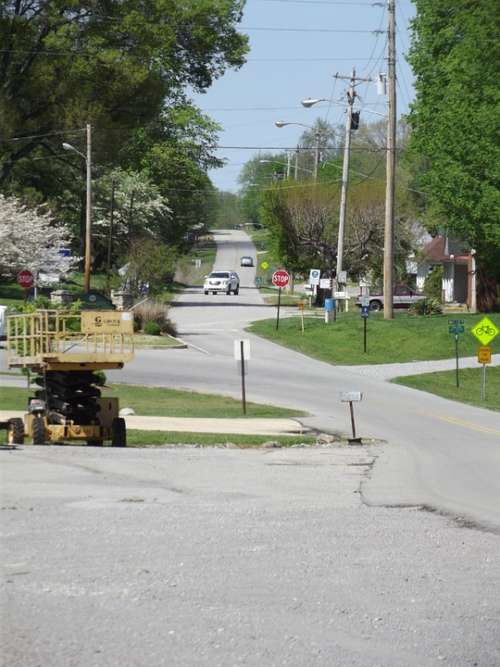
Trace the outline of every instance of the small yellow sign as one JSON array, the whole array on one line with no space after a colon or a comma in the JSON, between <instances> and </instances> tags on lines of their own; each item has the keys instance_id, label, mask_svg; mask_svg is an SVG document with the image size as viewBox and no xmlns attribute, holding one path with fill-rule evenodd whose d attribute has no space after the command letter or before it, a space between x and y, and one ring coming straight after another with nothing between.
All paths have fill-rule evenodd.
<instances>
[{"instance_id":1,"label":"small yellow sign","mask_svg":"<svg viewBox=\"0 0 500 667\"><path fill-rule=\"evenodd\" d=\"M297 305L300 310L304 310L305 303L300 301L297 304Z\"/></svg>"},{"instance_id":2,"label":"small yellow sign","mask_svg":"<svg viewBox=\"0 0 500 667\"><path fill-rule=\"evenodd\" d=\"M478 363L483 364L487 364L491 363L492 350L491 347L485 346L483 346L478 349Z\"/></svg>"},{"instance_id":3,"label":"small yellow sign","mask_svg":"<svg viewBox=\"0 0 500 667\"><path fill-rule=\"evenodd\" d=\"M261 263L261 267L263 270L267 270L268 269L270 265L268 264L270 263L265 260Z\"/></svg>"},{"instance_id":4,"label":"small yellow sign","mask_svg":"<svg viewBox=\"0 0 500 667\"><path fill-rule=\"evenodd\" d=\"M131 312L125 311L117 311L109 310L103 311L91 310L81 311L81 331L85 334L124 334L133 335L133 316Z\"/></svg>"},{"instance_id":5,"label":"small yellow sign","mask_svg":"<svg viewBox=\"0 0 500 667\"><path fill-rule=\"evenodd\" d=\"M471 332L481 343L484 346L488 345L500 332L497 326L487 317L483 317L471 330Z\"/></svg>"}]
</instances>

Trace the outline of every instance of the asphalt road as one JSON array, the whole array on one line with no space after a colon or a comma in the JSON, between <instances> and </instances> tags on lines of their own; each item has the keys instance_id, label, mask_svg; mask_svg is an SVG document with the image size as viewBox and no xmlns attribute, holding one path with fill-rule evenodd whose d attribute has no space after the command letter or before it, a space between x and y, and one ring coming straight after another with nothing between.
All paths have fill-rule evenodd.
<instances>
[{"instance_id":1,"label":"asphalt road","mask_svg":"<svg viewBox=\"0 0 500 667\"><path fill-rule=\"evenodd\" d=\"M257 667L289 666L412 667L498 667L500 654L500 536L460 526L446 518L416 509L370 508L363 504L360 491L381 447L241 451L222 449L129 449L29 446L16 451L0 451L2 474L0 520L2 525L0 607L0 664L5 667L171 667L251 665Z\"/></svg>"},{"instance_id":2,"label":"asphalt road","mask_svg":"<svg viewBox=\"0 0 500 667\"><path fill-rule=\"evenodd\" d=\"M244 332L245 326L256 319L275 316L275 308L265 305L254 286L255 268L238 268L241 255L255 256L255 250L245 232L228 230L216 233L218 248L216 263L217 269L235 269L240 274L242 287L239 295L204 295L200 287L189 288L178 300L171 312L178 327L179 336L191 346L187 350L157 351L138 351L135 360L122 371L109 375L119 381L224 393L237 397L240 393L240 380L233 354L234 339L248 338L251 342L251 357L247 379L247 396L252 400L307 410L313 416L305 422L319 428L348 433L350 426L347 407L339 402L339 392L345 390L362 390L364 398L356 408L358 430L361 435L383 440L389 443L377 462L365 494L366 502L376 505L425 505L457 515L465 515L475 522L500 529L500 417L498 413L460 404L408 388L390 384L383 379L388 373L369 372L364 368L334 366L314 360Z\"/></svg>"}]
</instances>

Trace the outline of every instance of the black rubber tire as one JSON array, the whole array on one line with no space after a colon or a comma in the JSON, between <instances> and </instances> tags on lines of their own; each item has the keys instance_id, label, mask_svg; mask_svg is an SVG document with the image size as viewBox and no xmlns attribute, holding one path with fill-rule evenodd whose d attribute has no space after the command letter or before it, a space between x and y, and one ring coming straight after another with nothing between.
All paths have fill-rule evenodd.
<instances>
[{"instance_id":1,"label":"black rubber tire","mask_svg":"<svg viewBox=\"0 0 500 667\"><path fill-rule=\"evenodd\" d=\"M226 292L226 295L230 296L229 295L231 294L231 290L229 288Z\"/></svg>"},{"instance_id":2,"label":"black rubber tire","mask_svg":"<svg viewBox=\"0 0 500 667\"><path fill-rule=\"evenodd\" d=\"M126 424L124 418L113 418L111 429L112 433L111 443L113 447L126 447Z\"/></svg>"},{"instance_id":3,"label":"black rubber tire","mask_svg":"<svg viewBox=\"0 0 500 667\"><path fill-rule=\"evenodd\" d=\"M44 445L46 442L46 437L44 419L41 417L34 417L32 423L32 435L33 445Z\"/></svg>"},{"instance_id":4,"label":"black rubber tire","mask_svg":"<svg viewBox=\"0 0 500 667\"><path fill-rule=\"evenodd\" d=\"M204 291L204 294L207 295L210 293L208 291Z\"/></svg>"},{"instance_id":5,"label":"black rubber tire","mask_svg":"<svg viewBox=\"0 0 500 667\"><path fill-rule=\"evenodd\" d=\"M9 420L8 441L9 445L20 445L24 444L24 421L20 418L14 418Z\"/></svg>"},{"instance_id":6,"label":"black rubber tire","mask_svg":"<svg viewBox=\"0 0 500 667\"><path fill-rule=\"evenodd\" d=\"M239 293L239 287L235 290L234 291L234 295L238 295Z\"/></svg>"},{"instance_id":7,"label":"black rubber tire","mask_svg":"<svg viewBox=\"0 0 500 667\"><path fill-rule=\"evenodd\" d=\"M212 291L213 295L217 295L217 291L213 291L213 293Z\"/></svg>"},{"instance_id":8,"label":"black rubber tire","mask_svg":"<svg viewBox=\"0 0 500 667\"><path fill-rule=\"evenodd\" d=\"M103 440L88 440L87 442L87 446L103 446Z\"/></svg>"},{"instance_id":9,"label":"black rubber tire","mask_svg":"<svg viewBox=\"0 0 500 667\"><path fill-rule=\"evenodd\" d=\"M372 300L369 305L369 309L372 311L377 312L381 310L382 310L383 306L382 302L378 300Z\"/></svg>"}]
</instances>

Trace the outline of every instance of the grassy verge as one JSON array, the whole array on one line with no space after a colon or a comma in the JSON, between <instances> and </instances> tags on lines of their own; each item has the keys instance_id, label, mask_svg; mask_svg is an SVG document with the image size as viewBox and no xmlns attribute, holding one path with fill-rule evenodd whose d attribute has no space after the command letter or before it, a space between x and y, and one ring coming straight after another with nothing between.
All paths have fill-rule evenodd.
<instances>
[{"instance_id":1,"label":"grassy verge","mask_svg":"<svg viewBox=\"0 0 500 667\"><path fill-rule=\"evenodd\" d=\"M486 390L486 398L483 402L480 398L482 376L482 368L463 369L459 371L459 379L460 385L457 389L455 371L436 372L395 378L393 382L453 400L493 410L500 411L500 367L488 367L487 371Z\"/></svg>"},{"instance_id":2,"label":"grassy verge","mask_svg":"<svg viewBox=\"0 0 500 667\"><path fill-rule=\"evenodd\" d=\"M179 341L173 337L168 335L164 336L153 336L141 334L136 334L134 337L134 345L136 349L163 349L185 347L183 344L179 343Z\"/></svg>"},{"instance_id":3,"label":"grassy verge","mask_svg":"<svg viewBox=\"0 0 500 667\"><path fill-rule=\"evenodd\" d=\"M448 323L449 315L422 317L411 316L406 313L398 313L393 321L384 320L382 314L370 315L367 325L367 353L363 353L363 322L359 312L351 312L338 315L337 322L327 325L320 319L312 319L306 318L304 335L301 331L299 317L281 319L279 331L275 331L275 319L254 322L249 328L251 332L315 358L331 363L348 365L404 362L450 358L455 355L454 338L448 331ZM465 334L459 337L459 356L474 356L480 344L469 331L484 315L460 315L465 321ZM491 344L494 353L500 353L500 335ZM500 315L488 316L500 327Z\"/></svg>"},{"instance_id":4,"label":"grassy verge","mask_svg":"<svg viewBox=\"0 0 500 667\"><path fill-rule=\"evenodd\" d=\"M232 444L242 448L258 447L267 442L272 441L277 443L282 447L288 447L301 444L312 445L316 444L316 438L312 436L274 436L231 434L202 433L127 430L127 446L173 445L178 444L208 446Z\"/></svg>"},{"instance_id":5,"label":"grassy verge","mask_svg":"<svg viewBox=\"0 0 500 667\"><path fill-rule=\"evenodd\" d=\"M121 407L131 407L137 415L203 418L239 418L243 417L240 401L228 397L212 394L206 394L170 389L117 384L105 389L103 395L113 396L119 398ZM247 403L247 417L278 418L286 418L305 415L301 411L282 408L270 405ZM3 410L21 410L25 408L28 396L28 389L16 387L0 387L0 404Z\"/></svg>"}]
</instances>

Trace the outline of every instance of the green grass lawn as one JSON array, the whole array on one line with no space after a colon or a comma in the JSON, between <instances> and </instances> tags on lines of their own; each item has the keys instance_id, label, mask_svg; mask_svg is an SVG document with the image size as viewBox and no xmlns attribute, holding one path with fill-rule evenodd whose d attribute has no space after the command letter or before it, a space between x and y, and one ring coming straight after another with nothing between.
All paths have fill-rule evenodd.
<instances>
[{"instance_id":1,"label":"green grass lawn","mask_svg":"<svg viewBox=\"0 0 500 667\"><path fill-rule=\"evenodd\" d=\"M459 385L457 389L455 371L436 372L395 378L392 382L432 393L442 397L493 410L500 411L500 367L488 367L486 377L486 400L482 401L480 397L482 378L482 368L463 369L459 371Z\"/></svg>"},{"instance_id":2,"label":"green grass lawn","mask_svg":"<svg viewBox=\"0 0 500 667\"><path fill-rule=\"evenodd\" d=\"M25 297L25 290L15 283L16 282L2 283L0 281L0 305L11 306L20 306L24 303Z\"/></svg>"},{"instance_id":3,"label":"green grass lawn","mask_svg":"<svg viewBox=\"0 0 500 667\"><path fill-rule=\"evenodd\" d=\"M304 335L301 331L299 317L281 319L278 332L276 329L276 320L272 319L255 322L247 329L251 332L315 358L331 363L348 365L363 364L391 363L450 358L455 355L454 337L448 333L448 320L456 318L456 315L443 315L423 317L412 316L406 313L398 313L393 321L384 320L382 314L371 314L367 324L367 353L363 353L363 322L358 311L339 314L337 322L326 325L322 319L306 318ZM471 327L482 318L482 314L475 315L461 314L457 317L465 320L465 334L461 335L459 341L459 356L474 356L480 344L470 332ZM491 345L493 353L500 353L500 334ZM488 316L500 329L500 314L493 314Z\"/></svg>"},{"instance_id":4,"label":"green grass lawn","mask_svg":"<svg viewBox=\"0 0 500 667\"><path fill-rule=\"evenodd\" d=\"M300 444L315 445L316 438L312 436L282 436L204 433L172 432L131 430L127 430L127 446L165 445L174 444L194 444L204 446L222 445L227 443L231 443L242 448L257 447L268 441L278 442L282 448Z\"/></svg>"},{"instance_id":5,"label":"green grass lawn","mask_svg":"<svg viewBox=\"0 0 500 667\"><path fill-rule=\"evenodd\" d=\"M147 387L131 385L116 384L111 386L103 391L103 395L113 396L119 398L121 407L131 407L137 415L203 418L207 417L220 418L243 418L241 402L231 398L213 394L206 394L162 388ZM23 410L26 406L28 395L28 389L16 387L0 387L0 405L3 410ZM278 418L286 418L305 415L301 411L287 409L270 405L247 403L247 417Z\"/></svg>"}]
</instances>

